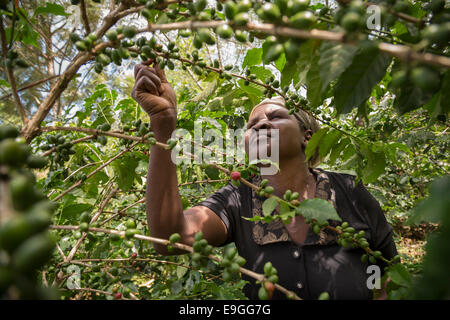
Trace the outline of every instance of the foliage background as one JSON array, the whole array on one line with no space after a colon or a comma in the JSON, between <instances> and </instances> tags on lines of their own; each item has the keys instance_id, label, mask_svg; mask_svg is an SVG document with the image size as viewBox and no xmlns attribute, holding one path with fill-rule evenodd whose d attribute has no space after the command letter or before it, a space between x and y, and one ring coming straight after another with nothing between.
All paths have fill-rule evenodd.
<instances>
[{"instance_id":1,"label":"foliage background","mask_svg":"<svg viewBox=\"0 0 450 320\"><path fill-rule=\"evenodd\" d=\"M288 94L306 98L308 103L301 106L313 113L328 131L315 142L324 158L320 167L335 171L352 173L360 177L380 203L395 231L395 238L405 271L392 289L411 287L410 279L423 274L423 259L429 234L437 230L442 220L422 210L411 211L420 201L428 196L430 183L439 177L448 175L448 114L449 70L444 68L437 69L442 80L435 92L424 92L411 88L393 89L390 84L395 70L413 68L417 62L406 63L380 52L339 43L310 39L302 42L296 60L287 62L284 52L275 62L263 63L269 47L262 39L255 38L252 43L216 37L216 44L202 47L198 52L199 58L210 66L218 59L220 67L230 65L232 73L242 76L253 74L263 83L271 76L280 83L280 87L289 86ZM78 230L56 230L58 248L52 259L40 272L41 282L62 287L62 298L113 299L113 293L119 291L127 298L170 299L227 299L242 298L243 281L222 282L220 268L211 262L206 270L195 270L188 255L164 257L157 255L149 243L122 239L114 241L102 233L89 233L69 262L64 260L82 235ZM19 95L26 115L31 118L51 93L52 86L80 54L68 37L74 31L82 37L101 28L109 11L124 5L136 10L141 4L131 1L105 1L83 1L84 7L65 1L20 1L20 12L14 26L14 38L11 42L12 25L2 20L6 42L32 67L24 69L14 69L15 87L20 89L41 79L51 79L21 91ZM48 136L60 133L68 142L85 137L86 133L61 129L67 127L95 129L105 123L110 124L112 133L123 133L126 126L131 126L130 135L139 136L132 124L139 119L147 124L148 118L130 96L133 81L133 67L141 58L123 59L120 66L111 63L99 74L94 72L95 58L82 64L41 123L39 134L32 139L31 145L35 151L48 143ZM144 194L149 152L148 144L139 144L58 200L58 207L53 217L53 225L78 225L81 212L101 213L99 224L109 229L126 230L125 222L129 217L137 221L137 229L146 234L145 207L141 200ZM265 97L264 88L235 77L227 79L214 72L195 74L195 68L184 68L175 58L173 71L166 67L167 78L174 87L178 98L178 127L193 131L193 122L203 117L215 118L222 126L221 130L243 127L252 107ZM50 166L36 173L39 187L52 199L91 172L129 146L125 140L108 137L105 145L93 134L94 138L72 145L75 152L67 161L61 161L55 152L49 154ZM184 208L194 205L225 184L229 177L213 168L204 169L196 165L181 166L177 169ZM373 32L369 38L413 46L420 29L417 25L397 18L393 24L384 28L389 33ZM0 79L0 102L1 122L22 126L22 119L3 63ZM173 40L181 55L189 59L195 49L192 37L181 37L178 30L165 32L157 31L152 34L164 48ZM66 290L66 281L70 275L68 268L73 263L81 267L81 290ZM428 19L431 15L425 1L409 2L408 14L417 19ZM134 25L139 29L146 28L147 20L137 10L121 19L114 25ZM153 10L149 22L159 25L173 21L166 13L176 7L176 3L163 11ZM338 7L336 2L313 1L312 8L317 12L327 4L333 10ZM335 30L336 26L323 19L314 26L320 30ZM448 47L422 49L448 56ZM403 298L409 291L392 290L390 298ZM215 248L215 255L222 256L224 248ZM215 8L215 1L208 1L208 8ZM138 259L130 259L132 252L138 253ZM175 21L188 19L180 14ZM210 179L218 182L198 183ZM217 12L218 18L224 18L223 13Z\"/></svg>"}]
</instances>

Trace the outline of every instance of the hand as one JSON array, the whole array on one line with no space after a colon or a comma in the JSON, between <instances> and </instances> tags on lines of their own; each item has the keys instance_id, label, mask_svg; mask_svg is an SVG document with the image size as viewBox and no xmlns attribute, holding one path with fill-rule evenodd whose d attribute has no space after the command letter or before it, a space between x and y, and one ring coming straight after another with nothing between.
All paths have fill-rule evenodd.
<instances>
[{"instance_id":1,"label":"hand","mask_svg":"<svg viewBox=\"0 0 450 320\"><path fill-rule=\"evenodd\" d=\"M149 115L151 117L161 112L167 111L170 115L174 115L176 118L176 96L174 90L168 82L165 75L164 71L159 68L158 64L152 60L146 61L146 62L136 65L134 69L135 84L131 94L134 100L136 100L139 104ZM153 62L154 62L153 67L148 66Z\"/></svg>"}]
</instances>

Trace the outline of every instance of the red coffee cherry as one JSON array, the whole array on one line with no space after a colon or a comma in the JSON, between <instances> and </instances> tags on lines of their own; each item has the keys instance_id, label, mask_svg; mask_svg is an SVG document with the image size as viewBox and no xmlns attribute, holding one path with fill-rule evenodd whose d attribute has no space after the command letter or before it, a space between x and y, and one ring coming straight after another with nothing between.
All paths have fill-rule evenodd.
<instances>
[{"instance_id":1,"label":"red coffee cherry","mask_svg":"<svg viewBox=\"0 0 450 320\"><path fill-rule=\"evenodd\" d=\"M272 298L275 286L274 285L272 282L268 282L268 281L264 283L264 286L268 293L268 299L271 299Z\"/></svg>"},{"instance_id":2,"label":"red coffee cherry","mask_svg":"<svg viewBox=\"0 0 450 320\"><path fill-rule=\"evenodd\" d=\"M114 298L117 299L121 299L122 298L122 294L119 292L118 292L114 294Z\"/></svg>"},{"instance_id":3,"label":"red coffee cherry","mask_svg":"<svg viewBox=\"0 0 450 320\"><path fill-rule=\"evenodd\" d=\"M231 179L235 180L235 181L240 179L241 177L241 176L240 172L236 171L232 171L230 175Z\"/></svg>"}]
</instances>

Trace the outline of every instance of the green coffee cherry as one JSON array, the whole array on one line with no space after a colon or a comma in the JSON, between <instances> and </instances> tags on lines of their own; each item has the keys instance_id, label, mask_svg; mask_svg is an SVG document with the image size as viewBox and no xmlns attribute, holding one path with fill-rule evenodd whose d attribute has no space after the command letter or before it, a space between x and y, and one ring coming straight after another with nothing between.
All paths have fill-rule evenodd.
<instances>
[{"instance_id":1,"label":"green coffee cherry","mask_svg":"<svg viewBox=\"0 0 450 320\"><path fill-rule=\"evenodd\" d=\"M283 45L279 43L274 43L276 44L271 45L267 51L266 51L264 57L263 55L263 60L265 64L268 64L273 61L277 60L284 51L284 49Z\"/></svg>"},{"instance_id":2,"label":"green coffee cherry","mask_svg":"<svg viewBox=\"0 0 450 320\"><path fill-rule=\"evenodd\" d=\"M195 234L194 239L195 241L199 241L203 239L203 233L200 231L199 231Z\"/></svg>"},{"instance_id":3,"label":"green coffee cherry","mask_svg":"<svg viewBox=\"0 0 450 320\"><path fill-rule=\"evenodd\" d=\"M86 222L82 222L79 227L81 232L87 232L89 228L89 224Z\"/></svg>"},{"instance_id":4,"label":"green coffee cherry","mask_svg":"<svg viewBox=\"0 0 450 320\"><path fill-rule=\"evenodd\" d=\"M136 27L132 26L124 26L123 29L123 33L126 38L132 38L136 35L137 31Z\"/></svg>"},{"instance_id":5,"label":"green coffee cherry","mask_svg":"<svg viewBox=\"0 0 450 320\"><path fill-rule=\"evenodd\" d=\"M269 261L270 262L266 262L264 266L264 274L267 276L271 275L273 271L273 266L271 262Z\"/></svg>"},{"instance_id":6,"label":"green coffee cherry","mask_svg":"<svg viewBox=\"0 0 450 320\"><path fill-rule=\"evenodd\" d=\"M269 295L268 291L263 287L265 286L261 286L259 290L258 291L258 298L261 300L268 300L269 296Z\"/></svg>"},{"instance_id":7,"label":"green coffee cherry","mask_svg":"<svg viewBox=\"0 0 450 320\"><path fill-rule=\"evenodd\" d=\"M318 300L329 300L330 297L329 296L328 292L323 292L319 295Z\"/></svg>"},{"instance_id":8,"label":"green coffee cherry","mask_svg":"<svg viewBox=\"0 0 450 320\"><path fill-rule=\"evenodd\" d=\"M265 3L257 12L258 16L263 20L267 22L274 22L278 21L281 17L281 13L279 8L277 5L270 3Z\"/></svg>"},{"instance_id":9,"label":"green coffee cherry","mask_svg":"<svg viewBox=\"0 0 450 320\"><path fill-rule=\"evenodd\" d=\"M235 16L237 13L237 8L236 4L232 1L227 1L225 4L225 12L224 12L227 19L232 20L233 20Z\"/></svg>"},{"instance_id":10,"label":"green coffee cherry","mask_svg":"<svg viewBox=\"0 0 450 320\"><path fill-rule=\"evenodd\" d=\"M175 243L180 241L181 239L181 237L179 233L175 233L171 235L169 239L170 243Z\"/></svg>"},{"instance_id":11,"label":"green coffee cherry","mask_svg":"<svg viewBox=\"0 0 450 320\"><path fill-rule=\"evenodd\" d=\"M360 28L362 24L362 20L360 15L358 13L354 12L347 12L343 17L340 23L345 30L349 32L353 32Z\"/></svg>"},{"instance_id":12,"label":"green coffee cherry","mask_svg":"<svg viewBox=\"0 0 450 320\"><path fill-rule=\"evenodd\" d=\"M439 87L440 79L439 73L428 67L417 67L412 70L411 75L411 81L420 88L426 91L433 91Z\"/></svg>"},{"instance_id":13,"label":"green coffee cherry","mask_svg":"<svg viewBox=\"0 0 450 320\"><path fill-rule=\"evenodd\" d=\"M287 7L289 15L290 16L292 16L301 11L305 11L309 6L310 2L309 0L289 0L287 3Z\"/></svg>"},{"instance_id":14,"label":"green coffee cherry","mask_svg":"<svg viewBox=\"0 0 450 320\"><path fill-rule=\"evenodd\" d=\"M316 22L316 18L312 12L308 11L301 11L290 18L290 24L294 27L300 29L308 29Z\"/></svg>"}]
</instances>

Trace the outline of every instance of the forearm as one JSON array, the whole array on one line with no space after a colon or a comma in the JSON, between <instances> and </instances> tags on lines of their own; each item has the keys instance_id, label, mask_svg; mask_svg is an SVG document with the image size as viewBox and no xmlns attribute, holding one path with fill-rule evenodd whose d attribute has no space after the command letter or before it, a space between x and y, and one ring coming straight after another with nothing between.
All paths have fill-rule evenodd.
<instances>
[{"instance_id":1,"label":"forearm","mask_svg":"<svg viewBox=\"0 0 450 320\"><path fill-rule=\"evenodd\" d=\"M178 184L175 164L171 161L171 150L166 150L157 146L151 145L149 167L147 178L146 199L146 207L147 217L150 234L156 237L167 238L173 233L182 231L184 222L183 210L178 188ZM151 119L151 125L157 141L162 142L166 142L170 137L172 132L175 128L176 117L156 116Z\"/></svg>"}]
</instances>

